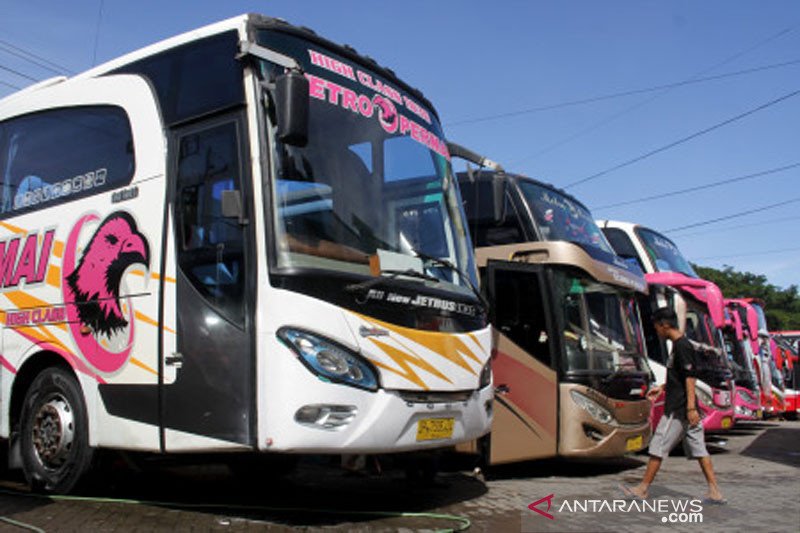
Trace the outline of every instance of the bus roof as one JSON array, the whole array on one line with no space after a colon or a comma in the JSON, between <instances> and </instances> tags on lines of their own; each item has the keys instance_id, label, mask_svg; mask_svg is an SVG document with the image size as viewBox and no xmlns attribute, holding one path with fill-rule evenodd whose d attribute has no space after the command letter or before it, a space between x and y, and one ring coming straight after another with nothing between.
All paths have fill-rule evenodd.
<instances>
[{"instance_id":1,"label":"bus roof","mask_svg":"<svg viewBox=\"0 0 800 533\"><path fill-rule=\"evenodd\" d=\"M0 100L0 109L8 101L22 95L69 80L90 78L105 75L134 62L167 50L201 39L236 29L242 39L254 28L272 29L296 35L332 50L338 54L353 60L391 80L420 100L438 117L437 111L420 90L409 85L398 77L390 68L379 65L373 58L361 55L352 47L346 44L337 44L322 37L309 28L293 25L282 19L252 13L240 15L201 27L157 42L115 58L69 78L64 77L52 78L27 87Z\"/></svg>"},{"instance_id":2,"label":"bus roof","mask_svg":"<svg viewBox=\"0 0 800 533\"><path fill-rule=\"evenodd\" d=\"M489 260L512 261L523 263L554 264L576 267L585 272L597 281L622 288L647 293L647 287L644 277L631 272L624 268L625 264L617 265L595 259L583 248L573 243L562 241L535 241L522 243L481 247L475 249L476 262L479 267L485 267Z\"/></svg>"},{"instance_id":3,"label":"bus roof","mask_svg":"<svg viewBox=\"0 0 800 533\"><path fill-rule=\"evenodd\" d=\"M487 170L482 170L474 174L476 181L491 181L496 176L502 176L513 181L526 181L548 189L564 197L577 204L588 212L591 212L584 203L569 193L564 190L559 188L552 184L520 174L503 171ZM460 181L469 180L467 172L458 172L457 177Z\"/></svg>"}]
</instances>

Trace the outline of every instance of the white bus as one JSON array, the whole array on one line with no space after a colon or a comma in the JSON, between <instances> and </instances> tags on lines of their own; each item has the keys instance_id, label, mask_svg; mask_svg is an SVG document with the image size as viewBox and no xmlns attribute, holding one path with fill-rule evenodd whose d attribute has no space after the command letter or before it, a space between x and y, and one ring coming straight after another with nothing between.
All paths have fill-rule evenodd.
<instances>
[{"instance_id":1,"label":"white bus","mask_svg":"<svg viewBox=\"0 0 800 533\"><path fill-rule=\"evenodd\" d=\"M246 14L161 42L72 77L49 80L0 100L0 297L4 321L0 359L0 436L7 441L11 466L22 468L30 485L44 491L69 492L88 469L96 448L158 452L381 453L448 446L483 435L491 426L492 398L489 330L485 305L476 289L476 270L457 186L436 112L425 97L369 58L280 20Z\"/></svg>"}]
</instances>

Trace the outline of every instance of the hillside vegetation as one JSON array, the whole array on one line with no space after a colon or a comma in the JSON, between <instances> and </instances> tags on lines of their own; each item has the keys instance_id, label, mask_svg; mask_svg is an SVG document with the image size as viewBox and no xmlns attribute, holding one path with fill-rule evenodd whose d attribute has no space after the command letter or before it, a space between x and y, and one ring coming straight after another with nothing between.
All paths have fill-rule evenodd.
<instances>
[{"instance_id":1,"label":"hillside vegetation","mask_svg":"<svg viewBox=\"0 0 800 533\"><path fill-rule=\"evenodd\" d=\"M735 271L731 266L724 266L722 270L697 265L693 265L699 276L715 283L719 286L726 298L759 298L765 302L765 312L770 331L783 330L800 330L800 296L797 285L791 285L784 290L768 283L766 277L748 272Z\"/></svg>"}]
</instances>

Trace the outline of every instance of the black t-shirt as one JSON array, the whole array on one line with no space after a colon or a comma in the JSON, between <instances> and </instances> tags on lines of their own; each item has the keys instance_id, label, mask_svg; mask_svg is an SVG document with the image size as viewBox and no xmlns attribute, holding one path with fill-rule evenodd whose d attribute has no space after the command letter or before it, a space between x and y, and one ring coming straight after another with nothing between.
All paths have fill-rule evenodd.
<instances>
[{"instance_id":1,"label":"black t-shirt","mask_svg":"<svg viewBox=\"0 0 800 533\"><path fill-rule=\"evenodd\" d=\"M686 410L687 402L686 377L696 377L697 367L697 359L695 350L691 343L686 337L682 336L674 342L667 366L666 393L664 411L667 415L671 413L678 417L687 418ZM696 407L696 394L695 396L695 409Z\"/></svg>"}]
</instances>

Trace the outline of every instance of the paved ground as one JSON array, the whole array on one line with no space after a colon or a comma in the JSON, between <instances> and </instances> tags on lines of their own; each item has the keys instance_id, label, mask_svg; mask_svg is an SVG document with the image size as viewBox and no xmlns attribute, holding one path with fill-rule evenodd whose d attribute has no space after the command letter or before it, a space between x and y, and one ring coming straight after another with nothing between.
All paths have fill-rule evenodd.
<instances>
[{"instance_id":1,"label":"paved ground","mask_svg":"<svg viewBox=\"0 0 800 533\"><path fill-rule=\"evenodd\" d=\"M439 513L468 517L474 531L696 531L704 533L740 530L744 531L799 532L800 523L800 422L749 423L725 435L725 446L711 446L714 464L729 504L721 507L689 503L704 494L703 478L696 463L675 455L667 459L646 505L623 499L617 485L639 481L647 457L635 456L600 463L545 461L517 464L492 470L485 483L471 474L468 462L445 460L439 486L425 486L407 481L401 468L390 468L392 462L384 459L382 475L348 476L321 459L306 459L295 474L283 480L247 483L231 476L223 466L173 467L136 471L118 466L103 470L100 481L84 495L89 499L50 499L29 495L18 478L7 475L0 481L0 518L18 522L19 526L0 520L0 531L24 531L23 524L47 531L283 531L291 529L334 531L411 531L461 527L465 523L433 516L384 516L374 512ZM530 503L550 496L552 520L527 508ZM687 514L671 514L681 505L689 505ZM536 507L547 513L547 500ZM702 523L686 523L702 515Z\"/></svg>"}]
</instances>

